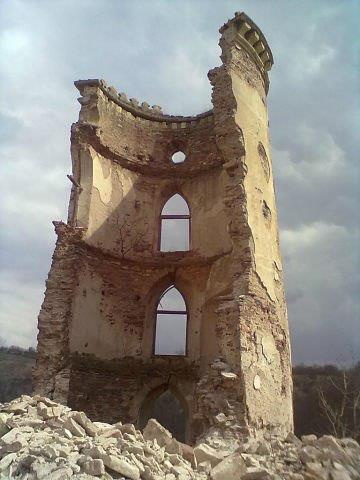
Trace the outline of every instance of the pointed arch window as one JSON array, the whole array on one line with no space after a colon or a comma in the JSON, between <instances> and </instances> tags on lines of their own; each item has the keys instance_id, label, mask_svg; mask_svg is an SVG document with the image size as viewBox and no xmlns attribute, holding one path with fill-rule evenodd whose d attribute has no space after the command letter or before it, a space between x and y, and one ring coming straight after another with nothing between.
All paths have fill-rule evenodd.
<instances>
[{"instance_id":1,"label":"pointed arch window","mask_svg":"<svg viewBox=\"0 0 360 480\"><path fill-rule=\"evenodd\" d=\"M157 306L156 315L154 350L154 355L176 355L185 356L187 349L187 326L188 314L186 304L183 296L175 286L171 285L161 296Z\"/></svg>"},{"instance_id":2,"label":"pointed arch window","mask_svg":"<svg viewBox=\"0 0 360 480\"><path fill-rule=\"evenodd\" d=\"M190 226L191 218L188 205L184 198L179 194L175 194L166 202L162 210L160 218L160 234L159 243L160 251L164 252L175 251L188 251L190 247Z\"/></svg>"}]
</instances>

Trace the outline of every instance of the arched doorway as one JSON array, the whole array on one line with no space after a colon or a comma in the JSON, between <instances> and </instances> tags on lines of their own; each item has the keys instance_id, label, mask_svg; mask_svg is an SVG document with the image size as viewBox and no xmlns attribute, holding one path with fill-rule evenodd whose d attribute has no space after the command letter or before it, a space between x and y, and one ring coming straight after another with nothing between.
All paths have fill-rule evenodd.
<instances>
[{"instance_id":1,"label":"arched doorway","mask_svg":"<svg viewBox=\"0 0 360 480\"><path fill-rule=\"evenodd\" d=\"M163 386L152 391L145 399L141 407L139 414L139 425L140 429L144 428L150 418L154 418L163 426L179 441L185 443L186 439L186 431L187 413L185 403L170 389Z\"/></svg>"}]
</instances>

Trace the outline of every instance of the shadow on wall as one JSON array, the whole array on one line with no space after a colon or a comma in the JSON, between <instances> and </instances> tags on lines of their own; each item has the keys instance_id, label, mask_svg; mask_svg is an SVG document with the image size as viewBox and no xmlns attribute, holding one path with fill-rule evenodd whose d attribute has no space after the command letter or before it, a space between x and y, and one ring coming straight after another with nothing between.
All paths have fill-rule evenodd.
<instances>
[{"instance_id":1,"label":"shadow on wall","mask_svg":"<svg viewBox=\"0 0 360 480\"><path fill-rule=\"evenodd\" d=\"M174 437L180 442L185 443L186 439L186 432L187 414L185 406L175 393L168 389L167 386L163 386L152 391L145 399L140 410L139 417L139 428L142 430L146 425L150 418L154 418L162 425L171 432Z\"/></svg>"},{"instance_id":2,"label":"shadow on wall","mask_svg":"<svg viewBox=\"0 0 360 480\"><path fill-rule=\"evenodd\" d=\"M220 241L215 251L199 254L196 247L200 242L200 236L206 238L210 222L207 216L216 218L221 205L212 213L210 196L204 193L202 183L198 184L199 179L166 177L153 178L124 168L99 154L90 147L80 151L82 178L82 190L75 205L76 218L70 218L70 222L86 229L85 240L87 244L115 257L102 257L96 249L93 255L87 257L81 270L71 335L71 350L107 357L144 356L149 359L153 354L153 343L156 315L156 305L162 292L171 285L175 285L182 293L190 308L182 309L193 313L188 333L192 343L189 347L188 354L199 351L200 313L205 300L203 296L212 261L230 251L219 247L224 243ZM185 331L182 312L180 317L172 312L172 320L178 327L172 329L172 334L183 338ZM224 225L217 221L217 232L228 239L228 234ZM220 173L211 172L208 191ZM208 198L208 202L197 202L199 191ZM161 251L159 238L162 229L161 239L167 252ZM190 233L190 224L193 218L195 227ZM186 197L193 187L197 193ZM162 288L158 291L153 288L161 282ZM162 314L163 320L170 319ZM182 345L181 356L185 353Z\"/></svg>"}]
</instances>

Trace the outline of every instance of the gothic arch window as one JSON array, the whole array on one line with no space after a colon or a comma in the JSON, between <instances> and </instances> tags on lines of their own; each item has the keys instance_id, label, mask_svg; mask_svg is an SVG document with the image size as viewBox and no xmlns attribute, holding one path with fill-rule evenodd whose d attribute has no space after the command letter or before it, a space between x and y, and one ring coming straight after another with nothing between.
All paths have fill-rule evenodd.
<instances>
[{"instance_id":1,"label":"gothic arch window","mask_svg":"<svg viewBox=\"0 0 360 480\"><path fill-rule=\"evenodd\" d=\"M179 194L174 194L165 204L162 210L160 218L160 234L159 243L160 251L164 252L175 251L188 251L190 247L190 224L191 218L188 205L184 198Z\"/></svg>"},{"instance_id":2,"label":"gothic arch window","mask_svg":"<svg viewBox=\"0 0 360 480\"><path fill-rule=\"evenodd\" d=\"M159 300L156 311L156 319L154 341L154 355L174 355L185 356L187 352L187 326L188 314L186 304L184 298L174 285L172 285L164 291Z\"/></svg>"}]
</instances>

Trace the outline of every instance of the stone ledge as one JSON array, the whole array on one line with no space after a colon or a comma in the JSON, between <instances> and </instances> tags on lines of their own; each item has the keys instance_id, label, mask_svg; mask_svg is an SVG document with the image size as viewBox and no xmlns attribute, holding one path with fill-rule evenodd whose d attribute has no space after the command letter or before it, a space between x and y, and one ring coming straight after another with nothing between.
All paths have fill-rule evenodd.
<instances>
[{"instance_id":1,"label":"stone ledge","mask_svg":"<svg viewBox=\"0 0 360 480\"><path fill-rule=\"evenodd\" d=\"M176 356L172 357L154 356L148 358L140 357L134 357L128 356L120 358L106 359L97 357L93 354L89 353L71 352L71 367L76 370L95 373L102 373L106 372L111 374L130 376L135 371L145 377L158 376L163 376L165 371L174 374L182 374L196 379L198 375L199 362L186 356L182 357Z\"/></svg>"},{"instance_id":2,"label":"stone ledge","mask_svg":"<svg viewBox=\"0 0 360 480\"><path fill-rule=\"evenodd\" d=\"M123 256L103 247L91 245L86 238L77 238L73 241L79 246L80 250L78 254L89 260L94 261L108 262L118 268L122 268L125 270L132 269L140 271L146 269L167 269L170 267L174 269L181 267L203 267L214 264L218 259L230 254L230 250L207 258L199 255L194 251L180 252L155 252L147 257L139 255L130 255ZM74 227L67 225L69 230Z\"/></svg>"}]
</instances>

